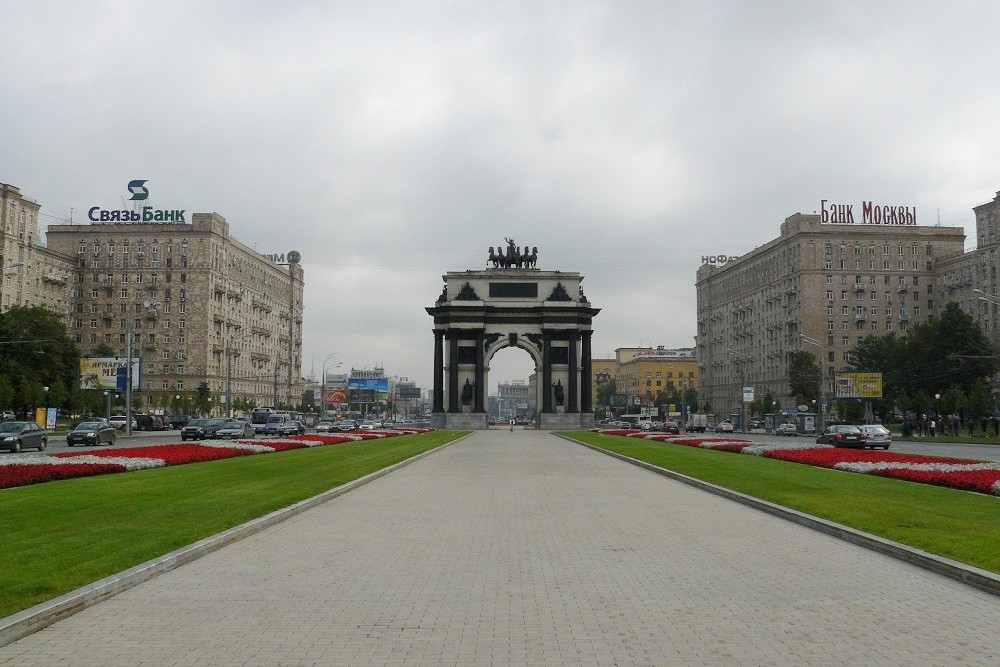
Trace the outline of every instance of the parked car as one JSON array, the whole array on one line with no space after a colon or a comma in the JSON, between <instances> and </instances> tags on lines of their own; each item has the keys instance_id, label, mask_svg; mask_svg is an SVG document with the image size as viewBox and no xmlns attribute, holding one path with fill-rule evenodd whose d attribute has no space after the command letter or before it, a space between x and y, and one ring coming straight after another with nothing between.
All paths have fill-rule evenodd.
<instances>
[{"instance_id":1,"label":"parked car","mask_svg":"<svg viewBox=\"0 0 1000 667\"><path fill-rule=\"evenodd\" d=\"M382 422L382 429L385 430L390 430L394 428L396 423L390 420L387 420Z\"/></svg>"},{"instance_id":2,"label":"parked car","mask_svg":"<svg viewBox=\"0 0 1000 667\"><path fill-rule=\"evenodd\" d=\"M376 430L375 422L368 420L363 420L358 427L358 429L363 430Z\"/></svg>"},{"instance_id":3,"label":"parked car","mask_svg":"<svg viewBox=\"0 0 1000 667\"><path fill-rule=\"evenodd\" d=\"M189 439L194 440L204 439L206 437L203 430L203 427L208 420L206 419L191 419L181 429L181 438L183 442Z\"/></svg>"},{"instance_id":4,"label":"parked car","mask_svg":"<svg viewBox=\"0 0 1000 667\"><path fill-rule=\"evenodd\" d=\"M176 429L181 429L185 426L191 421L191 417L187 415L170 415L167 420L171 428Z\"/></svg>"},{"instance_id":5,"label":"parked car","mask_svg":"<svg viewBox=\"0 0 1000 667\"><path fill-rule=\"evenodd\" d=\"M798 436L798 431L796 425L792 423L782 423L775 428L774 435L779 436Z\"/></svg>"},{"instance_id":6,"label":"parked car","mask_svg":"<svg viewBox=\"0 0 1000 667\"><path fill-rule=\"evenodd\" d=\"M12 411L4 411L2 414L3 421L12 421L16 419L16 414Z\"/></svg>"},{"instance_id":7,"label":"parked car","mask_svg":"<svg viewBox=\"0 0 1000 667\"><path fill-rule=\"evenodd\" d=\"M232 438L246 439L253 438L255 434L252 424L246 422L241 419L227 419L223 425L215 430L213 437L221 439L234 439Z\"/></svg>"},{"instance_id":8,"label":"parked car","mask_svg":"<svg viewBox=\"0 0 1000 667\"><path fill-rule=\"evenodd\" d=\"M116 438L116 429L103 419L99 421L86 421L79 424L75 427L67 434L66 438L68 446L73 446L77 444L90 445L98 445L105 441L108 445L114 445Z\"/></svg>"},{"instance_id":9,"label":"parked car","mask_svg":"<svg viewBox=\"0 0 1000 667\"><path fill-rule=\"evenodd\" d=\"M316 424L316 433L327 433L331 432L336 429L336 422L328 420L322 420Z\"/></svg>"},{"instance_id":10,"label":"parked car","mask_svg":"<svg viewBox=\"0 0 1000 667\"><path fill-rule=\"evenodd\" d=\"M679 426L676 422L672 421L668 421L663 423L663 427L662 428L663 432L668 433L679 434L680 430Z\"/></svg>"},{"instance_id":11,"label":"parked car","mask_svg":"<svg viewBox=\"0 0 1000 667\"><path fill-rule=\"evenodd\" d=\"M216 438L216 432L225 425L228 420L225 418L210 418L200 427L204 438Z\"/></svg>"},{"instance_id":12,"label":"parked car","mask_svg":"<svg viewBox=\"0 0 1000 667\"><path fill-rule=\"evenodd\" d=\"M132 430L145 431L153 431L160 430L162 423L157 415L141 414L134 414L133 419L134 425Z\"/></svg>"},{"instance_id":13,"label":"parked car","mask_svg":"<svg viewBox=\"0 0 1000 667\"><path fill-rule=\"evenodd\" d=\"M119 430L125 430L128 419L125 415L114 415L110 417L109 421L112 426ZM134 416L131 420L131 426L132 430L137 430L137 422Z\"/></svg>"},{"instance_id":14,"label":"parked car","mask_svg":"<svg viewBox=\"0 0 1000 667\"><path fill-rule=\"evenodd\" d=\"M734 426L731 422L725 421L716 425L716 432L721 433L732 433L735 431Z\"/></svg>"},{"instance_id":15,"label":"parked car","mask_svg":"<svg viewBox=\"0 0 1000 667\"><path fill-rule=\"evenodd\" d=\"M346 431L355 430L358 428L358 422L352 419L349 419L338 422L338 429L342 431Z\"/></svg>"},{"instance_id":16,"label":"parked car","mask_svg":"<svg viewBox=\"0 0 1000 667\"><path fill-rule=\"evenodd\" d=\"M40 452L47 448L47 432L34 422L24 421L13 421L0 424L0 447L5 447L11 452L19 452L24 448L37 448Z\"/></svg>"},{"instance_id":17,"label":"parked car","mask_svg":"<svg viewBox=\"0 0 1000 667\"><path fill-rule=\"evenodd\" d=\"M831 444L837 447L864 447L865 437L861 431L857 426L849 425L830 425L823 432L816 440L817 444Z\"/></svg>"},{"instance_id":18,"label":"parked car","mask_svg":"<svg viewBox=\"0 0 1000 667\"><path fill-rule=\"evenodd\" d=\"M892 442L890 430L881 425L877 424L861 425L859 428L865 438L864 446L875 448L881 447L886 450L889 448Z\"/></svg>"}]
</instances>

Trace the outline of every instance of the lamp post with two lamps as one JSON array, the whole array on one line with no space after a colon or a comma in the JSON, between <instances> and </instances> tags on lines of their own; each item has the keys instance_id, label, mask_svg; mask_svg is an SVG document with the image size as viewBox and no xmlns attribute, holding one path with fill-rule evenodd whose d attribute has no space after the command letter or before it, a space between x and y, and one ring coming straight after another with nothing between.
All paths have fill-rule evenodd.
<instances>
[{"instance_id":1,"label":"lamp post with two lamps","mask_svg":"<svg viewBox=\"0 0 1000 667\"><path fill-rule=\"evenodd\" d=\"M323 362L321 371L322 375L321 384L320 417L322 418L326 412L326 390L327 368L327 363L335 357L339 353L335 352L326 357ZM331 369L342 366L341 362L337 362Z\"/></svg>"},{"instance_id":2,"label":"lamp post with two lamps","mask_svg":"<svg viewBox=\"0 0 1000 667\"><path fill-rule=\"evenodd\" d=\"M800 333L799 336L802 341L820 348L821 352L817 355L819 372L819 381L818 392L819 408L817 412L818 423L817 426L817 433L822 432L824 428L825 398L825 386L823 368L824 361L822 357L822 343L818 340Z\"/></svg>"},{"instance_id":3,"label":"lamp post with two lamps","mask_svg":"<svg viewBox=\"0 0 1000 667\"><path fill-rule=\"evenodd\" d=\"M227 341L226 348L226 380L225 393L226 415L228 418L232 418L231 387L232 344L236 342L242 342L250 339L253 334L246 334L241 336L230 337Z\"/></svg>"},{"instance_id":4,"label":"lamp post with two lamps","mask_svg":"<svg viewBox=\"0 0 1000 667\"><path fill-rule=\"evenodd\" d=\"M125 434L128 436L132 436L132 407L133 361L132 357L133 351L134 323L134 318L130 315L127 321L128 327L126 342L126 359L127 363L126 378ZM155 316L155 310L158 304L147 301L143 301L141 305L141 312L148 317ZM140 303L136 302L137 310Z\"/></svg>"}]
</instances>

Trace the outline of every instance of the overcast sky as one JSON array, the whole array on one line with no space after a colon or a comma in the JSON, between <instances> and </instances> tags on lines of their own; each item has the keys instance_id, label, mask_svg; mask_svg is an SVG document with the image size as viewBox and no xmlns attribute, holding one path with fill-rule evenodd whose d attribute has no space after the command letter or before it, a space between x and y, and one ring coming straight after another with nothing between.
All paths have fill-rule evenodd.
<instances>
[{"instance_id":1,"label":"overcast sky","mask_svg":"<svg viewBox=\"0 0 1000 667\"><path fill-rule=\"evenodd\" d=\"M602 311L594 320L594 356L637 344L693 347L695 330L695 273L704 254L740 255L776 237L785 216L818 210L820 200L917 206L919 223L964 227L974 237L973 206L992 200L1000 185L1000 58L996 34L1000 4L993 2L313 2L140 2L1 2L0 178L42 204L42 227L70 218L84 223L89 206L120 204L128 180L147 179L153 206L223 214L236 238L264 253L300 250L306 278L305 373L335 351L345 367L379 365L428 387L432 371L432 320L424 311L440 293L443 272L484 267L487 249L509 236L539 249L539 268L582 272L586 294ZM532 368L527 353L506 349L495 357L490 382L526 377Z\"/></svg>"}]
</instances>

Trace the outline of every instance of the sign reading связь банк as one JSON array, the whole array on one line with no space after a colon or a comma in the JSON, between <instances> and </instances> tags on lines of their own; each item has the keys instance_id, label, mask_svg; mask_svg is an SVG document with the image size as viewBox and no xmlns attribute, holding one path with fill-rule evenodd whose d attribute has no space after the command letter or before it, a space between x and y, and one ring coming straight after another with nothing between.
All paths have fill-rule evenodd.
<instances>
[{"instance_id":1,"label":"sign reading \u0441\u0432\u044f\u0437\u044c \u0431\u0430\u043d\u043a","mask_svg":"<svg viewBox=\"0 0 1000 667\"><path fill-rule=\"evenodd\" d=\"M855 219L854 204L833 204L824 198L821 202L821 224L857 224L903 226L916 226L916 206L879 206L870 201L862 201L860 219Z\"/></svg>"},{"instance_id":2,"label":"sign reading \u0441\u0432\u044f\u0437\u044c \u0431\u0430\u043d\u043a","mask_svg":"<svg viewBox=\"0 0 1000 667\"><path fill-rule=\"evenodd\" d=\"M103 209L99 206L92 206L88 212L88 217L92 222L107 223L127 223L131 224L154 223L185 223L185 209L157 209L150 206L143 206L138 210L130 210L126 208L111 210ZM128 183L127 188L131 194L129 201L142 201L148 199L149 191L145 186L146 180L133 180Z\"/></svg>"}]
</instances>

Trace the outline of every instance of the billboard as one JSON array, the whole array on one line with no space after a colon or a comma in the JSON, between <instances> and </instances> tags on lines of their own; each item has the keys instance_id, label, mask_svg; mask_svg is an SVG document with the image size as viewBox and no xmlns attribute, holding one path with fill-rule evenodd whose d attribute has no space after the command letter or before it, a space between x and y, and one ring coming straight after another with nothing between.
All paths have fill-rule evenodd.
<instances>
[{"instance_id":1,"label":"billboard","mask_svg":"<svg viewBox=\"0 0 1000 667\"><path fill-rule=\"evenodd\" d=\"M882 399L882 373L836 373L835 395L836 399Z\"/></svg>"},{"instance_id":2,"label":"billboard","mask_svg":"<svg viewBox=\"0 0 1000 667\"><path fill-rule=\"evenodd\" d=\"M110 357L82 357L80 361L81 389L89 389L119 391L125 391L127 382L127 359ZM141 380L141 358L132 358L132 388L134 392L139 389Z\"/></svg>"},{"instance_id":3,"label":"billboard","mask_svg":"<svg viewBox=\"0 0 1000 667\"><path fill-rule=\"evenodd\" d=\"M357 378L351 377L348 381L349 400L360 400L365 402L386 401L388 396L388 384L389 382L387 378Z\"/></svg>"},{"instance_id":4,"label":"billboard","mask_svg":"<svg viewBox=\"0 0 1000 667\"><path fill-rule=\"evenodd\" d=\"M339 405L347 402L347 392L343 389L327 389L326 392L325 405Z\"/></svg>"}]
</instances>

